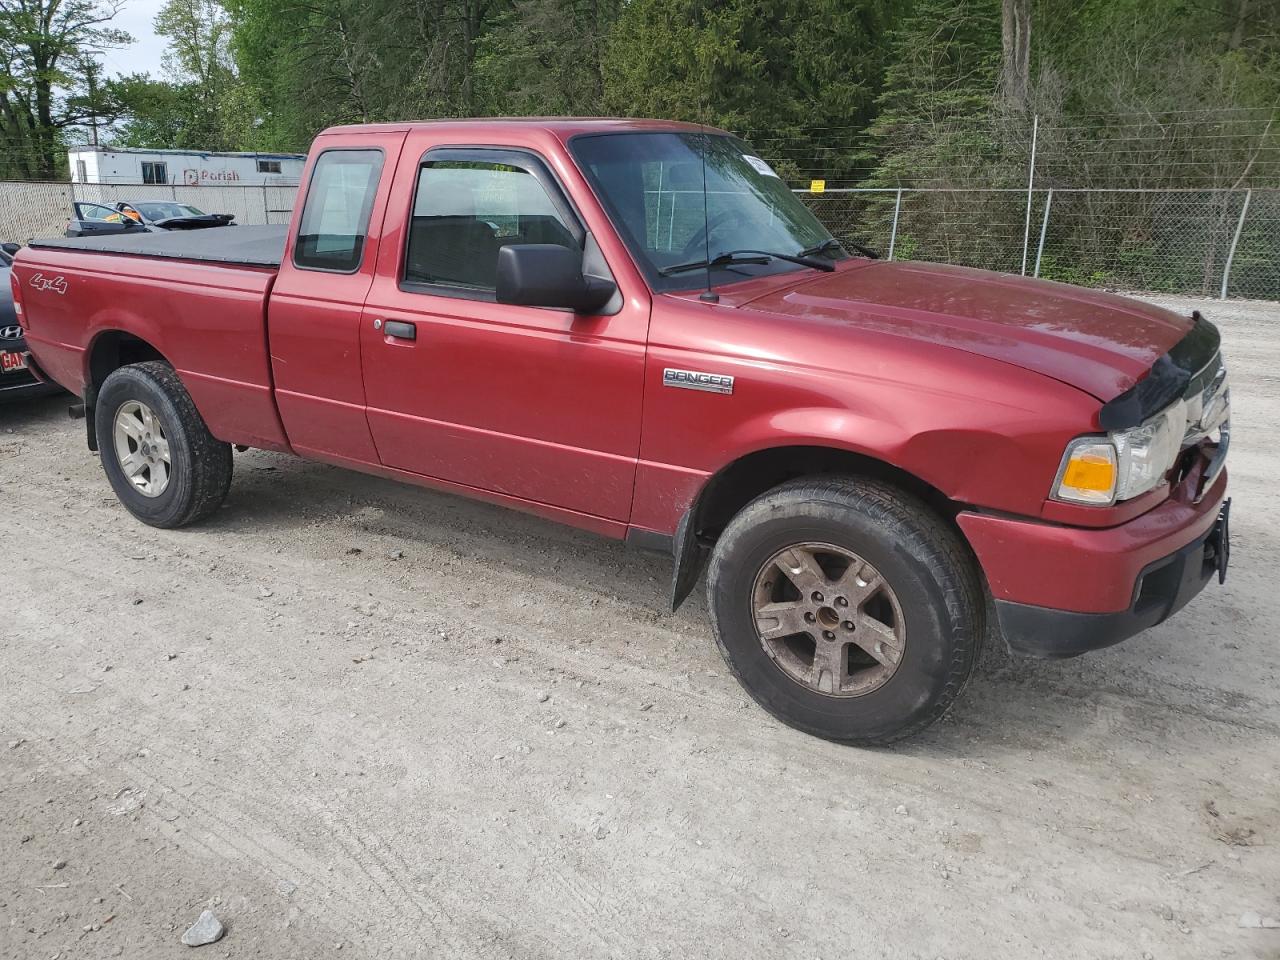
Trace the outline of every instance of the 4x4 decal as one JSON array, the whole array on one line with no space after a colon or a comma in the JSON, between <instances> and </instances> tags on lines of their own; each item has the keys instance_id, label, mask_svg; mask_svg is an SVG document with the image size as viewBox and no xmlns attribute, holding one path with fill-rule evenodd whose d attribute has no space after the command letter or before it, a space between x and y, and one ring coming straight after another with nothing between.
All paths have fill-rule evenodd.
<instances>
[{"instance_id":1,"label":"4x4 decal","mask_svg":"<svg viewBox=\"0 0 1280 960\"><path fill-rule=\"evenodd\" d=\"M47 290L61 295L65 294L67 287L67 282L64 277L60 275L52 278L46 278L43 274L37 273L31 277L29 282L32 287L38 290Z\"/></svg>"}]
</instances>

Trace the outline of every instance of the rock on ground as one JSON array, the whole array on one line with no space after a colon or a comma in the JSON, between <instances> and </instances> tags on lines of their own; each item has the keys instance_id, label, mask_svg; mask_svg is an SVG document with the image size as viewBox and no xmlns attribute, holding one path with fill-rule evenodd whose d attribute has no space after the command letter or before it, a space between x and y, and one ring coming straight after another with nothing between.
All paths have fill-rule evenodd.
<instances>
[{"instance_id":1,"label":"rock on ground","mask_svg":"<svg viewBox=\"0 0 1280 960\"><path fill-rule=\"evenodd\" d=\"M194 947L213 943L221 939L225 932L225 928L212 911L205 909L195 923L184 932L181 939L182 943Z\"/></svg>"}]
</instances>

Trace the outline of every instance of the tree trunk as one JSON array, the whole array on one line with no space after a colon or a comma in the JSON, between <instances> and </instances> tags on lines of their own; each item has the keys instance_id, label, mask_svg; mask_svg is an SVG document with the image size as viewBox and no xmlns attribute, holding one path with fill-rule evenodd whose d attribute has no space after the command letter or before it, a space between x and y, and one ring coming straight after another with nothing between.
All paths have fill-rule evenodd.
<instances>
[{"instance_id":1,"label":"tree trunk","mask_svg":"<svg viewBox=\"0 0 1280 960\"><path fill-rule=\"evenodd\" d=\"M59 165L52 113L52 88L46 74L42 73L35 79L36 103L36 127L38 150L36 161L38 167L37 178L45 180L54 180Z\"/></svg>"},{"instance_id":2,"label":"tree trunk","mask_svg":"<svg viewBox=\"0 0 1280 960\"><path fill-rule=\"evenodd\" d=\"M1238 0L1233 27L1229 42L1229 49L1238 50L1243 43L1249 8L1249 0Z\"/></svg>"},{"instance_id":3,"label":"tree trunk","mask_svg":"<svg viewBox=\"0 0 1280 960\"><path fill-rule=\"evenodd\" d=\"M1030 82L1030 60L1031 26L1030 0L1002 0L1002 49L1001 92L1006 102L1017 111L1026 111Z\"/></svg>"},{"instance_id":4,"label":"tree trunk","mask_svg":"<svg viewBox=\"0 0 1280 960\"><path fill-rule=\"evenodd\" d=\"M462 21L463 32L461 97L464 116L474 116L473 72L479 21L482 15L479 3L469 0L464 5Z\"/></svg>"}]
</instances>

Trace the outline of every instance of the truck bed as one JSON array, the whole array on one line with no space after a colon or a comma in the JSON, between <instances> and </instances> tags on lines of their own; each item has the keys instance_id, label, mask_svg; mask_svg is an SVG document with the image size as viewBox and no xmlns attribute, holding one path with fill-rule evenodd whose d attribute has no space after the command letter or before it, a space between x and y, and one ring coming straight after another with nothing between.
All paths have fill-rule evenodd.
<instances>
[{"instance_id":1,"label":"truck bed","mask_svg":"<svg viewBox=\"0 0 1280 960\"><path fill-rule=\"evenodd\" d=\"M236 226L210 230L122 234L96 237L40 239L32 240L29 245L33 248L71 250L129 255L154 258L208 262L242 266L279 268L288 227L284 225Z\"/></svg>"},{"instance_id":2,"label":"truck bed","mask_svg":"<svg viewBox=\"0 0 1280 960\"><path fill-rule=\"evenodd\" d=\"M113 350L114 338L123 333L146 343L175 369L217 439L268 449L289 449L274 403L266 329L267 299L278 273L287 227L227 227L200 231L37 241L20 251L14 267L30 310L26 317L27 341L48 376L71 391L84 396L95 349Z\"/></svg>"}]
</instances>

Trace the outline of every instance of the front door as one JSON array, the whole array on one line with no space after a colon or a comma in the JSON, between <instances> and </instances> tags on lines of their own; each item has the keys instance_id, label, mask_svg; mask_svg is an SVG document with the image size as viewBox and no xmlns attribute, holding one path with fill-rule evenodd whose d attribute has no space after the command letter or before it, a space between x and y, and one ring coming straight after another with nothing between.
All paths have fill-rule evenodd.
<instances>
[{"instance_id":1,"label":"front door","mask_svg":"<svg viewBox=\"0 0 1280 960\"><path fill-rule=\"evenodd\" d=\"M511 243L556 243L600 255L555 178L536 154L522 149L426 149L403 190L397 190L406 226L396 269L380 268L362 314L361 343L369 425L383 465L601 518L628 519L640 438L643 366L649 309L648 298L615 297L613 312L585 317L566 310L500 305L494 297L497 250Z\"/></svg>"},{"instance_id":2,"label":"front door","mask_svg":"<svg viewBox=\"0 0 1280 960\"><path fill-rule=\"evenodd\" d=\"M132 232L144 232L141 224L127 217L120 211L104 205L88 202L74 202L73 207L74 216L68 225L68 235L82 237L99 236Z\"/></svg>"}]
</instances>

